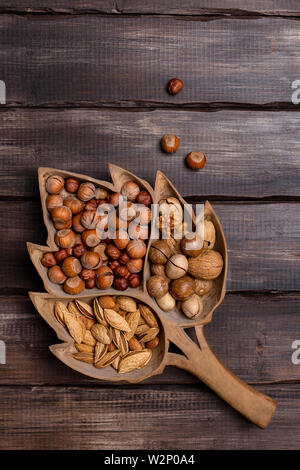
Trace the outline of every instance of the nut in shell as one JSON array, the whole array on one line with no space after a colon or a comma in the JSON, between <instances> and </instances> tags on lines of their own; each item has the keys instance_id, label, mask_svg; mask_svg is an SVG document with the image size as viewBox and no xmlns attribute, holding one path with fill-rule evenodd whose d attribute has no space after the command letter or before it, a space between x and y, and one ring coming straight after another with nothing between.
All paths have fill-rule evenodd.
<instances>
[{"instance_id":1,"label":"nut in shell","mask_svg":"<svg viewBox=\"0 0 300 470\"><path fill-rule=\"evenodd\" d=\"M116 301L121 309L127 312L134 312L137 310L137 306L135 301L133 298L126 296L118 296L116 300Z\"/></svg>"},{"instance_id":2,"label":"nut in shell","mask_svg":"<svg viewBox=\"0 0 300 470\"><path fill-rule=\"evenodd\" d=\"M166 274L169 279L177 279L185 275L188 269L188 262L187 257L181 254L176 254L171 257L167 263L166 268Z\"/></svg>"},{"instance_id":3,"label":"nut in shell","mask_svg":"<svg viewBox=\"0 0 300 470\"><path fill-rule=\"evenodd\" d=\"M208 249L204 251L199 255L195 258L190 258L188 261L188 271L192 276L196 278L209 280L217 278L221 274L224 264L222 256L218 251Z\"/></svg>"},{"instance_id":4,"label":"nut in shell","mask_svg":"<svg viewBox=\"0 0 300 470\"><path fill-rule=\"evenodd\" d=\"M203 304L202 300L198 295L194 294L188 299L182 302L181 307L182 310L185 315L189 318L194 319L200 316L203 311Z\"/></svg>"}]
</instances>

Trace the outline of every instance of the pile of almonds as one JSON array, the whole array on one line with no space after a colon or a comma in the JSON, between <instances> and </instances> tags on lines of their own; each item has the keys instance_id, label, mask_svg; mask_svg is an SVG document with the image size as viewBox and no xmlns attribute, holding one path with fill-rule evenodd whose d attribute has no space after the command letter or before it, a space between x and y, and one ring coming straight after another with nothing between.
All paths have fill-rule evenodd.
<instances>
[{"instance_id":1,"label":"pile of almonds","mask_svg":"<svg viewBox=\"0 0 300 470\"><path fill-rule=\"evenodd\" d=\"M153 311L143 303L137 303L133 298L126 296L102 296L94 299L92 306L78 299L69 302L67 306L62 301L55 301L54 314L57 321L67 328L74 341L74 345L77 351L73 353L73 358L93 365L97 368L103 368L111 366L121 374L144 367L150 360L152 356L152 350L159 345L159 324Z\"/></svg>"},{"instance_id":2,"label":"pile of almonds","mask_svg":"<svg viewBox=\"0 0 300 470\"><path fill-rule=\"evenodd\" d=\"M50 175L46 182L46 189L48 193L46 200L46 205L56 230L55 241L60 250L53 253L48 252L43 255L41 262L48 270L48 276L50 281L56 284L62 284L65 292L71 295L77 295L85 289L92 289L96 287L100 289L107 289L112 286L118 290L123 291L129 287L138 287L141 282L141 276L146 248L145 241L148 237L148 225L151 221L151 211L149 207L152 202L150 194L146 191L140 189L137 183L133 181L126 182L121 189L121 193L111 192L104 188L97 187L91 182L81 182L76 178L72 177L65 179L59 175ZM110 215L116 217L115 229L114 233L109 233L107 229L110 221Z\"/></svg>"},{"instance_id":3,"label":"pile of almonds","mask_svg":"<svg viewBox=\"0 0 300 470\"><path fill-rule=\"evenodd\" d=\"M154 242L149 250L150 268L152 276L147 280L147 288L150 295L154 298L161 309L165 311L173 310L176 306L189 318L198 318L203 311L203 296L212 289L214 280L222 273L224 263L222 256L219 252L213 249L216 241L216 232L213 222L207 219L204 220L204 242L195 234L185 234L182 239L173 236L177 232L184 233L183 220L183 208L178 198L171 197L160 201L160 214L157 221L158 226L161 232L170 225L170 238L160 239Z\"/></svg>"}]
</instances>

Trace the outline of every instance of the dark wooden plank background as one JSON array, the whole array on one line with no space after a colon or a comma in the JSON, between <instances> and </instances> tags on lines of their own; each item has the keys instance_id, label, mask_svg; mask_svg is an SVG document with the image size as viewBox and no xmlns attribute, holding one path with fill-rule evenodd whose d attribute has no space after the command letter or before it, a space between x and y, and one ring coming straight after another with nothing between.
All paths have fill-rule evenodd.
<instances>
[{"instance_id":1,"label":"dark wooden plank background","mask_svg":"<svg viewBox=\"0 0 300 470\"><path fill-rule=\"evenodd\" d=\"M0 448L21 449L130 449L242 449L295 449L299 447L300 403L300 367L291 363L292 342L299 337L300 264L299 249L299 107L291 104L292 82L300 78L298 65L300 5L298 1L268 0L157 1L125 0L48 1L32 0L28 3L0 1L0 79L7 83L7 104L0 109L0 244L2 260L0 272L0 337L7 345L7 364L0 367ZM37 166L54 166L104 179L108 178L107 161L122 165L154 184L156 167L165 172L191 204L211 199L223 225L229 247L228 295L205 330L208 342L221 360L240 377L278 400L279 407L269 428L263 432L248 423L191 375L169 366L162 375L151 378L142 385L113 387L108 383L99 383L70 370L52 356L47 347L57 341L54 334L37 314L27 296L27 290L43 290L42 284L30 263L25 246L27 240L42 244L45 240L36 176ZM192 149L202 149L209 159L204 170L196 175L184 167L183 158ZM181 138L181 147L173 157L160 152L159 139L166 132L175 132ZM168 79L177 75L184 80L184 89L177 97L170 97L165 90Z\"/></svg>"}]
</instances>

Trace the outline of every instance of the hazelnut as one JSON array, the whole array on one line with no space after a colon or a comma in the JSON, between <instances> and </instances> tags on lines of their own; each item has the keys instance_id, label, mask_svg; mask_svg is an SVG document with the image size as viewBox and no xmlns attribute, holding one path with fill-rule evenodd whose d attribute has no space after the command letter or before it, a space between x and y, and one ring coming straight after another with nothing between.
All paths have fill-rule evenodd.
<instances>
[{"instance_id":1,"label":"hazelnut","mask_svg":"<svg viewBox=\"0 0 300 470\"><path fill-rule=\"evenodd\" d=\"M158 298L163 297L168 291L168 283L165 277L159 275L155 275L151 277L150 277L147 282L147 286L148 292L151 297Z\"/></svg>"},{"instance_id":2,"label":"hazelnut","mask_svg":"<svg viewBox=\"0 0 300 470\"><path fill-rule=\"evenodd\" d=\"M146 253L146 246L143 240L137 239L139 240L131 240L128 244L126 248L127 253L130 258L142 258Z\"/></svg>"},{"instance_id":3,"label":"hazelnut","mask_svg":"<svg viewBox=\"0 0 300 470\"><path fill-rule=\"evenodd\" d=\"M182 89L183 87L183 83L180 79L176 78L172 78L168 83L168 87L167 85L168 91L171 95L175 95L179 93Z\"/></svg>"},{"instance_id":4,"label":"hazelnut","mask_svg":"<svg viewBox=\"0 0 300 470\"><path fill-rule=\"evenodd\" d=\"M81 257L80 260L83 267L87 269L97 269L102 264L102 260L98 253L90 251L86 251Z\"/></svg>"},{"instance_id":5,"label":"hazelnut","mask_svg":"<svg viewBox=\"0 0 300 470\"><path fill-rule=\"evenodd\" d=\"M107 255L105 253L106 248L106 244L102 243L100 243L91 249L93 250L91 251L98 253L101 257L103 262L106 262L108 259Z\"/></svg>"},{"instance_id":6,"label":"hazelnut","mask_svg":"<svg viewBox=\"0 0 300 470\"><path fill-rule=\"evenodd\" d=\"M57 194L61 191L64 186L64 180L61 176L57 175L53 175L49 176L46 182L46 189L48 193L53 194Z\"/></svg>"},{"instance_id":7,"label":"hazelnut","mask_svg":"<svg viewBox=\"0 0 300 470\"><path fill-rule=\"evenodd\" d=\"M75 245L80 244L82 244L82 241L81 234L77 233L75 233Z\"/></svg>"},{"instance_id":8,"label":"hazelnut","mask_svg":"<svg viewBox=\"0 0 300 470\"><path fill-rule=\"evenodd\" d=\"M93 198L95 194L95 188L94 184L89 182L86 182L81 184L78 190L77 196L83 201L86 202Z\"/></svg>"},{"instance_id":9,"label":"hazelnut","mask_svg":"<svg viewBox=\"0 0 300 470\"><path fill-rule=\"evenodd\" d=\"M42 265L45 267L51 267L55 265L56 265L57 262L53 254L49 252L44 254L41 260Z\"/></svg>"},{"instance_id":10,"label":"hazelnut","mask_svg":"<svg viewBox=\"0 0 300 470\"><path fill-rule=\"evenodd\" d=\"M116 246L112 244L108 244L106 248L105 252L108 257L113 260L117 260L120 256L120 251Z\"/></svg>"},{"instance_id":11,"label":"hazelnut","mask_svg":"<svg viewBox=\"0 0 300 470\"><path fill-rule=\"evenodd\" d=\"M104 296L106 295L98 297L98 301L101 307L107 309L115 309L116 304L114 298L110 296Z\"/></svg>"},{"instance_id":12,"label":"hazelnut","mask_svg":"<svg viewBox=\"0 0 300 470\"><path fill-rule=\"evenodd\" d=\"M58 246L62 248L68 248L72 247L75 243L75 233L70 229L65 229L57 232L55 237L55 241Z\"/></svg>"},{"instance_id":13,"label":"hazelnut","mask_svg":"<svg viewBox=\"0 0 300 470\"><path fill-rule=\"evenodd\" d=\"M115 268L114 272L116 276L122 277L126 278L129 277L129 271L127 267L123 265L119 265L119 266Z\"/></svg>"},{"instance_id":14,"label":"hazelnut","mask_svg":"<svg viewBox=\"0 0 300 470\"><path fill-rule=\"evenodd\" d=\"M213 222L209 220L204 220L204 239L208 246L206 247L209 249L213 249L216 239L216 231Z\"/></svg>"},{"instance_id":15,"label":"hazelnut","mask_svg":"<svg viewBox=\"0 0 300 470\"><path fill-rule=\"evenodd\" d=\"M164 240L156 240L151 246L149 252L149 257L152 263L157 264L166 264L168 260L171 255L171 249L167 242Z\"/></svg>"},{"instance_id":16,"label":"hazelnut","mask_svg":"<svg viewBox=\"0 0 300 470\"><path fill-rule=\"evenodd\" d=\"M83 279L85 281L93 279L95 279L96 273L94 270L88 269L83 269L80 274L81 279Z\"/></svg>"},{"instance_id":17,"label":"hazelnut","mask_svg":"<svg viewBox=\"0 0 300 470\"><path fill-rule=\"evenodd\" d=\"M191 168L193 170L198 170L204 167L204 166L206 162L206 157L202 152L194 151L192 152L190 152L186 157L186 163L190 169Z\"/></svg>"},{"instance_id":18,"label":"hazelnut","mask_svg":"<svg viewBox=\"0 0 300 470\"><path fill-rule=\"evenodd\" d=\"M70 193L76 193L79 187L80 183L78 179L73 177L69 177L71 178L67 178L65 182L65 189Z\"/></svg>"},{"instance_id":19,"label":"hazelnut","mask_svg":"<svg viewBox=\"0 0 300 470\"><path fill-rule=\"evenodd\" d=\"M67 207L66 206L62 206L60 207L54 208L51 213L52 219L54 223L64 224L72 219L72 214L71 210Z\"/></svg>"},{"instance_id":20,"label":"hazelnut","mask_svg":"<svg viewBox=\"0 0 300 470\"><path fill-rule=\"evenodd\" d=\"M184 314L189 318L193 319L199 317L203 311L203 304L201 299L198 295L194 294L191 297L181 303L181 308Z\"/></svg>"},{"instance_id":21,"label":"hazelnut","mask_svg":"<svg viewBox=\"0 0 300 470\"><path fill-rule=\"evenodd\" d=\"M123 265L127 263L130 259L130 258L125 251L123 252L122 252L118 260L120 264L124 264Z\"/></svg>"},{"instance_id":22,"label":"hazelnut","mask_svg":"<svg viewBox=\"0 0 300 470\"><path fill-rule=\"evenodd\" d=\"M73 277L66 279L66 281L64 283L64 291L67 293L71 295L76 295L83 291L85 287L85 284L83 280L78 276L74 277Z\"/></svg>"},{"instance_id":23,"label":"hazelnut","mask_svg":"<svg viewBox=\"0 0 300 470\"><path fill-rule=\"evenodd\" d=\"M151 198L150 194L147 191L143 190L137 196L136 202L140 204L142 204L148 207L149 206L150 206L152 201Z\"/></svg>"},{"instance_id":24,"label":"hazelnut","mask_svg":"<svg viewBox=\"0 0 300 470\"><path fill-rule=\"evenodd\" d=\"M130 223L128 230L128 232L130 239L140 239L145 240L147 239L149 234L149 230L147 225L139 225L134 222L136 221L134 221Z\"/></svg>"},{"instance_id":25,"label":"hazelnut","mask_svg":"<svg viewBox=\"0 0 300 470\"><path fill-rule=\"evenodd\" d=\"M82 225L87 229L95 229L100 219L99 216L95 210L87 210L83 212L80 220L81 224Z\"/></svg>"},{"instance_id":26,"label":"hazelnut","mask_svg":"<svg viewBox=\"0 0 300 470\"><path fill-rule=\"evenodd\" d=\"M96 211L96 210L98 206L98 204L96 200L95 199L91 199L91 200L87 202L85 206L85 210L92 211L90 210Z\"/></svg>"},{"instance_id":27,"label":"hazelnut","mask_svg":"<svg viewBox=\"0 0 300 470\"><path fill-rule=\"evenodd\" d=\"M176 152L180 144L180 142L177 136L176 135L166 134L161 139L161 146L163 150L167 153L171 153Z\"/></svg>"},{"instance_id":28,"label":"hazelnut","mask_svg":"<svg viewBox=\"0 0 300 470\"><path fill-rule=\"evenodd\" d=\"M138 185L133 181L128 181L130 182L125 183L122 188L121 191L122 196L128 200L134 202L140 192L140 189Z\"/></svg>"},{"instance_id":29,"label":"hazelnut","mask_svg":"<svg viewBox=\"0 0 300 470\"><path fill-rule=\"evenodd\" d=\"M59 195L55 194L51 194L47 196L46 201L46 206L49 212L58 207L62 207L63 205L63 198Z\"/></svg>"},{"instance_id":30,"label":"hazelnut","mask_svg":"<svg viewBox=\"0 0 300 470\"><path fill-rule=\"evenodd\" d=\"M128 278L129 283L130 287L135 288L136 288L141 284L141 280L139 275L137 274L130 274L130 276Z\"/></svg>"},{"instance_id":31,"label":"hazelnut","mask_svg":"<svg viewBox=\"0 0 300 470\"><path fill-rule=\"evenodd\" d=\"M115 277L115 278L113 282L113 287L118 290L122 291L126 290L129 286L129 284L128 280L122 277Z\"/></svg>"},{"instance_id":32,"label":"hazelnut","mask_svg":"<svg viewBox=\"0 0 300 470\"><path fill-rule=\"evenodd\" d=\"M80 273L82 268L80 263L78 259L74 257L69 257L65 258L62 264L62 269L64 273L67 277L72 277L76 276Z\"/></svg>"},{"instance_id":33,"label":"hazelnut","mask_svg":"<svg viewBox=\"0 0 300 470\"><path fill-rule=\"evenodd\" d=\"M73 247L68 247L70 248L66 248L66 250L67 256L71 256L73 253Z\"/></svg>"},{"instance_id":34,"label":"hazelnut","mask_svg":"<svg viewBox=\"0 0 300 470\"><path fill-rule=\"evenodd\" d=\"M156 301L160 308L165 311L169 311L174 309L176 304L175 300L168 291L163 297L156 299Z\"/></svg>"},{"instance_id":35,"label":"hazelnut","mask_svg":"<svg viewBox=\"0 0 300 470\"><path fill-rule=\"evenodd\" d=\"M48 270L48 277L50 281L56 284L63 284L66 279L66 277L62 270L59 266L56 265L51 267Z\"/></svg>"},{"instance_id":36,"label":"hazelnut","mask_svg":"<svg viewBox=\"0 0 300 470\"><path fill-rule=\"evenodd\" d=\"M95 199L99 200L103 200L108 199L109 195L109 193L106 189L97 187L95 191Z\"/></svg>"},{"instance_id":37,"label":"hazelnut","mask_svg":"<svg viewBox=\"0 0 300 470\"><path fill-rule=\"evenodd\" d=\"M138 273L142 270L143 266L143 259L139 258L135 258L137 259L130 259L126 264L126 266L131 273Z\"/></svg>"},{"instance_id":38,"label":"hazelnut","mask_svg":"<svg viewBox=\"0 0 300 470\"><path fill-rule=\"evenodd\" d=\"M54 256L55 258L58 263L62 262L66 257L67 259L68 254L66 249L61 249L57 251L54 254Z\"/></svg>"},{"instance_id":39,"label":"hazelnut","mask_svg":"<svg viewBox=\"0 0 300 470\"><path fill-rule=\"evenodd\" d=\"M113 260L115 261L110 262L108 266L110 267L112 271L113 271L120 266L120 264L117 260Z\"/></svg>"},{"instance_id":40,"label":"hazelnut","mask_svg":"<svg viewBox=\"0 0 300 470\"><path fill-rule=\"evenodd\" d=\"M137 209L136 205L131 202L122 202L119 206L119 218L123 220L124 221L131 221L136 217L137 213Z\"/></svg>"},{"instance_id":41,"label":"hazelnut","mask_svg":"<svg viewBox=\"0 0 300 470\"><path fill-rule=\"evenodd\" d=\"M186 275L178 279L171 281L170 286L170 294L177 300L184 300L188 298L194 294L195 289L194 280L190 277Z\"/></svg>"},{"instance_id":42,"label":"hazelnut","mask_svg":"<svg viewBox=\"0 0 300 470\"><path fill-rule=\"evenodd\" d=\"M187 271L188 267L188 261L187 259L184 255L180 254L174 254L169 260L166 265L166 274L169 279L177 279L185 275Z\"/></svg>"},{"instance_id":43,"label":"hazelnut","mask_svg":"<svg viewBox=\"0 0 300 470\"><path fill-rule=\"evenodd\" d=\"M92 230L87 230L82 233L82 241L89 247L93 247L97 246L100 242L101 241L96 230L94 229Z\"/></svg>"},{"instance_id":44,"label":"hazelnut","mask_svg":"<svg viewBox=\"0 0 300 470\"><path fill-rule=\"evenodd\" d=\"M95 280L96 279L87 279L89 280L85 281L85 288L87 289L91 289L95 288L96 283Z\"/></svg>"},{"instance_id":45,"label":"hazelnut","mask_svg":"<svg viewBox=\"0 0 300 470\"><path fill-rule=\"evenodd\" d=\"M114 193L110 194L108 200L109 204L110 204L115 207L115 208L119 206L119 205L123 200L123 196L119 193L115 192L117 193Z\"/></svg>"},{"instance_id":46,"label":"hazelnut","mask_svg":"<svg viewBox=\"0 0 300 470\"><path fill-rule=\"evenodd\" d=\"M74 256L78 257L79 259L87 250L87 248L81 243L77 244L73 247L73 252Z\"/></svg>"},{"instance_id":47,"label":"hazelnut","mask_svg":"<svg viewBox=\"0 0 300 470\"><path fill-rule=\"evenodd\" d=\"M121 250L125 249L129 242L129 237L128 232L122 229L117 231L114 239L113 240L118 249Z\"/></svg>"},{"instance_id":48,"label":"hazelnut","mask_svg":"<svg viewBox=\"0 0 300 470\"><path fill-rule=\"evenodd\" d=\"M71 228L72 224L72 220L69 221L65 223L57 223L59 222L54 223L54 225L55 229L59 231L59 230L63 230L66 229Z\"/></svg>"},{"instance_id":49,"label":"hazelnut","mask_svg":"<svg viewBox=\"0 0 300 470\"><path fill-rule=\"evenodd\" d=\"M96 284L99 289L106 289L110 288L112 284L114 279L114 275L111 269L107 266L101 266L101 267L97 269L96 276Z\"/></svg>"},{"instance_id":50,"label":"hazelnut","mask_svg":"<svg viewBox=\"0 0 300 470\"><path fill-rule=\"evenodd\" d=\"M217 278L221 274L224 264L222 256L219 252L212 250L207 249L202 252L198 257L194 258L190 258L188 261L188 272L194 277L200 279L204 279L208 280Z\"/></svg>"},{"instance_id":51,"label":"hazelnut","mask_svg":"<svg viewBox=\"0 0 300 470\"><path fill-rule=\"evenodd\" d=\"M68 207L71 211L73 215L80 213L84 208L84 203L75 196L68 196L68 197L64 199L64 206Z\"/></svg>"},{"instance_id":52,"label":"hazelnut","mask_svg":"<svg viewBox=\"0 0 300 470\"><path fill-rule=\"evenodd\" d=\"M196 257L205 249L203 241L197 234L188 234L182 238L180 245L182 252L186 255L192 257Z\"/></svg>"},{"instance_id":53,"label":"hazelnut","mask_svg":"<svg viewBox=\"0 0 300 470\"><path fill-rule=\"evenodd\" d=\"M137 216L135 220L136 222L143 226L144 226L148 225L151 221L152 215L151 211L148 207L141 205L143 206L137 206Z\"/></svg>"},{"instance_id":54,"label":"hazelnut","mask_svg":"<svg viewBox=\"0 0 300 470\"><path fill-rule=\"evenodd\" d=\"M80 213L73 216L72 221L72 226L74 230L78 233L82 233L85 229L85 228L81 223L81 219L82 213Z\"/></svg>"}]
</instances>

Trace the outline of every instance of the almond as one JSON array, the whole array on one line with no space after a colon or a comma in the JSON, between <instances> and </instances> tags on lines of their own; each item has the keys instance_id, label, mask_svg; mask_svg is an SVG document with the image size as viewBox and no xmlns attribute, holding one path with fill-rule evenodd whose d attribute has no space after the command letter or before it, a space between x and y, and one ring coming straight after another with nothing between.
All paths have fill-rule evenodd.
<instances>
[{"instance_id":1,"label":"almond","mask_svg":"<svg viewBox=\"0 0 300 470\"><path fill-rule=\"evenodd\" d=\"M144 319L147 324L151 327L155 327L158 328L158 323L155 317L155 316L150 309L150 308L145 305L139 305L141 315Z\"/></svg>"},{"instance_id":2,"label":"almond","mask_svg":"<svg viewBox=\"0 0 300 470\"><path fill-rule=\"evenodd\" d=\"M91 307L86 303L80 300L76 299L75 302L77 308L80 312L83 315L90 319L93 319L95 316L93 311Z\"/></svg>"},{"instance_id":3,"label":"almond","mask_svg":"<svg viewBox=\"0 0 300 470\"><path fill-rule=\"evenodd\" d=\"M126 332L125 335L125 339L126 337L127 341L134 335L138 326L139 321L140 317L140 313L139 309L134 312L129 313L126 317L126 320L130 328L130 332Z\"/></svg>"},{"instance_id":4,"label":"almond","mask_svg":"<svg viewBox=\"0 0 300 470\"><path fill-rule=\"evenodd\" d=\"M99 323L105 326L108 326L104 316L104 312L102 307L100 304L99 299L95 298L93 303L95 316Z\"/></svg>"},{"instance_id":5,"label":"almond","mask_svg":"<svg viewBox=\"0 0 300 470\"><path fill-rule=\"evenodd\" d=\"M80 352L72 354L72 357L80 361L85 362L89 364L93 364L93 355L91 354L83 353Z\"/></svg>"},{"instance_id":6,"label":"almond","mask_svg":"<svg viewBox=\"0 0 300 470\"><path fill-rule=\"evenodd\" d=\"M109 333L107 329L104 325L96 324L91 328L91 332L95 339L100 342L104 344L110 344L111 342L111 338Z\"/></svg>"},{"instance_id":7,"label":"almond","mask_svg":"<svg viewBox=\"0 0 300 470\"><path fill-rule=\"evenodd\" d=\"M124 318L112 309L104 309L104 315L107 322L113 327L119 330L128 332L130 331L130 327Z\"/></svg>"},{"instance_id":8,"label":"almond","mask_svg":"<svg viewBox=\"0 0 300 470\"><path fill-rule=\"evenodd\" d=\"M127 312L134 312L138 309L137 308L135 300L130 297L124 296L118 296L116 300L121 309Z\"/></svg>"},{"instance_id":9,"label":"almond","mask_svg":"<svg viewBox=\"0 0 300 470\"><path fill-rule=\"evenodd\" d=\"M80 343L83 341L85 334L85 329L84 325L80 323L77 319L74 318L72 314L69 311L64 313L64 320L70 334L75 341L76 343Z\"/></svg>"},{"instance_id":10,"label":"almond","mask_svg":"<svg viewBox=\"0 0 300 470\"><path fill-rule=\"evenodd\" d=\"M96 368L102 368L106 367L111 364L118 358L120 354L120 350L115 350L111 352L109 352L102 357L95 365Z\"/></svg>"},{"instance_id":11,"label":"almond","mask_svg":"<svg viewBox=\"0 0 300 470\"><path fill-rule=\"evenodd\" d=\"M151 328L143 335L139 336L139 340L146 343L147 342L152 340L156 337L159 332L159 329L157 328Z\"/></svg>"},{"instance_id":12,"label":"almond","mask_svg":"<svg viewBox=\"0 0 300 470\"><path fill-rule=\"evenodd\" d=\"M138 368L142 368L143 366L147 364L150 359L152 354L151 350L147 350L145 349L141 351L132 351L125 356L125 357L120 360L119 369L119 373L127 373Z\"/></svg>"}]
</instances>

